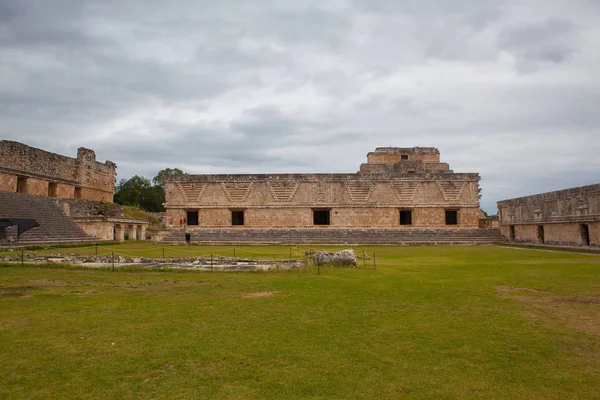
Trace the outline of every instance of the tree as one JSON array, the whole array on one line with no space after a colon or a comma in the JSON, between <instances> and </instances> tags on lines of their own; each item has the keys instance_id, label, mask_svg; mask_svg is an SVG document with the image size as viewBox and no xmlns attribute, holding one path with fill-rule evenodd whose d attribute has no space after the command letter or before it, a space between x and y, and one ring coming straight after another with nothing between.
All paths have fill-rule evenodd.
<instances>
[{"instance_id":1,"label":"tree","mask_svg":"<svg viewBox=\"0 0 600 400\"><path fill-rule=\"evenodd\" d=\"M117 185L114 197L114 202L123 205L129 205L138 207L150 212L159 212L164 211L163 204L165 201L165 182L168 178L185 175L185 173L179 169L175 169L168 168L159 171L152 181L154 185L147 179L136 175L128 180L122 179Z\"/></svg>"},{"instance_id":2,"label":"tree","mask_svg":"<svg viewBox=\"0 0 600 400\"><path fill-rule=\"evenodd\" d=\"M150 212L160 212L164 211L163 204L165 201L165 193L161 186L153 186L143 190L142 194L142 198L140 202L140 208Z\"/></svg>"},{"instance_id":3,"label":"tree","mask_svg":"<svg viewBox=\"0 0 600 400\"><path fill-rule=\"evenodd\" d=\"M128 180L122 179L117 185L114 197L114 202L123 205L128 205L140 207L145 195L144 192L151 188L151 184L149 180L145 178L136 175Z\"/></svg>"},{"instance_id":4,"label":"tree","mask_svg":"<svg viewBox=\"0 0 600 400\"><path fill-rule=\"evenodd\" d=\"M158 172L157 176L154 177L153 180L154 185L161 187L164 191L165 187L165 181L169 178L185 175L183 171L177 168L167 168Z\"/></svg>"}]
</instances>

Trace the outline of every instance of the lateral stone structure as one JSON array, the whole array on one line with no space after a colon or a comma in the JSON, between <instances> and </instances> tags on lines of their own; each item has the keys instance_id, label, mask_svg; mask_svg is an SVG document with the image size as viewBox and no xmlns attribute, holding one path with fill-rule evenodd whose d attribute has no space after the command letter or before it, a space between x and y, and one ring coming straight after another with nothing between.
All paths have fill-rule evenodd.
<instances>
[{"instance_id":1,"label":"lateral stone structure","mask_svg":"<svg viewBox=\"0 0 600 400\"><path fill-rule=\"evenodd\" d=\"M34 228L21 237L20 245L38 244L86 242L100 240L114 240L123 241L126 235L131 239L145 239L147 221L124 218L120 215L110 215L103 211L116 205L112 204L115 186L116 164L110 161L103 163L97 162L95 151L83 148L78 149L77 158L71 158L32 147L18 142L1 140L0 145L0 218L32 218L38 220L40 227ZM13 237L11 229L0 233L0 246L7 246Z\"/></svg>"},{"instance_id":2,"label":"lateral stone structure","mask_svg":"<svg viewBox=\"0 0 600 400\"><path fill-rule=\"evenodd\" d=\"M600 184L586 186L556 191L501 201L497 203L499 213L501 234L508 240L514 242L559 245L600 247Z\"/></svg>"},{"instance_id":3,"label":"lateral stone structure","mask_svg":"<svg viewBox=\"0 0 600 400\"><path fill-rule=\"evenodd\" d=\"M259 174L237 175L187 175L171 178L166 183L166 222L168 227L198 230L210 228L259 229L306 229L390 228L407 230L419 228L479 228L479 173L454 173L447 164L440 162L440 152L435 148L378 148L367 155L367 163L361 165L358 173L344 174Z\"/></svg>"},{"instance_id":4,"label":"lateral stone structure","mask_svg":"<svg viewBox=\"0 0 600 400\"><path fill-rule=\"evenodd\" d=\"M83 148L78 149L77 158L71 158L32 147L18 142L2 140L0 144L0 190L5 191L60 198L78 198L108 202L112 202L115 187L116 165L110 161L103 163L97 162L95 151Z\"/></svg>"}]
</instances>

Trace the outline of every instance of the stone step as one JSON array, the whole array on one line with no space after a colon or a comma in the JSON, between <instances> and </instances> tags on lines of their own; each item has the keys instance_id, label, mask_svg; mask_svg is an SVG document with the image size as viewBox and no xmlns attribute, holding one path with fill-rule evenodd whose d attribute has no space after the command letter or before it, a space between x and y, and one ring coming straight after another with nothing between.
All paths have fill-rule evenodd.
<instances>
[{"instance_id":1,"label":"stone step","mask_svg":"<svg viewBox=\"0 0 600 400\"><path fill-rule=\"evenodd\" d=\"M416 244L437 243L455 243L476 244L500 242L504 241L498 229L396 229L310 229L301 228L297 229L207 229L195 230L191 232L193 243L225 243L229 244L242 243L248 244L252 243L321 244L393 244L412 243ZM184 231L174 231L158 243L170 244L184 243Z\"/></svg>"},{"instance_id":2,"label":"stone step","mask_svg":"<svg viewBox=\"0 0 600 400\"><path fill-rule=\"evenodd\" d=\"M22 246L30 244L38 244L43 243L47 244L93 242L97 241L97 239L87 234L67 217L64 213L61 208L56 205L54 199L42 196L38 196L19 193L5 192L0 192L0 218L31 218L37 220L40 226L32 229L22 234L19 239L18 245ZM7 236L16 238L16 227L11 227L7 229ZM0 246L8 246L8 240L1 240Z\"/></svg>"}]
</instances>

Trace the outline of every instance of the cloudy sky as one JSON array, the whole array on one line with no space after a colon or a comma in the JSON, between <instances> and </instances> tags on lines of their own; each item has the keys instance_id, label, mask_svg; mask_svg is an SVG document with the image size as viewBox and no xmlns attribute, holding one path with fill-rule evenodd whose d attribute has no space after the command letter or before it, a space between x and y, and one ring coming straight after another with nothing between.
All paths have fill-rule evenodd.
<instances>
[{"instance_id":1,"label":"cloudy sky","mask_svg":"<svg viewBox=\"0 0 600 400\"><path fill-rule=\"evenodd\" d=\"M316 1L262 0L0 0L0 139L14 140L73 157L80 146L95 149L99 160L112 160L118 164L119 179L137 174L151 178L162 168L178 167L189 173L309 172L355 172L371 150L379 146L434 146L456 172L480 172L484 209L494 213L496 200L600 182L600 0L320 0Z\"/></svg>"}]
</instances>

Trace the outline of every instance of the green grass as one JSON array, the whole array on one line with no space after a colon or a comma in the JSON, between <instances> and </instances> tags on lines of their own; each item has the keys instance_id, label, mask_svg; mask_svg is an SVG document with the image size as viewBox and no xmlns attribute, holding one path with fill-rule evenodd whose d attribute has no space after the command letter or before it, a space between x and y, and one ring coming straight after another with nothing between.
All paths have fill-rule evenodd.
<instances>
[{"instance_id":1,"label":"green grass","mask_svg":"<svg viewBox=\"0 0 600 400\"><path fill-rule=\"evenodd\" d=\"M137 207L123 205L124 213L124 217L127 218L139 219L143 219L147 220L151 224L158 224L159 220L158 218L144 210Z\"/></svg>"},{"instance_id":2,"label":"green grass","mask_svg":"<svg viewBox=\"0 0 600 400\"><path fill-rule=\"evenodd\" d=\"M297 398L384 399L466 399L591 399L600 397L600 256L483 246L376 246L355 248L377 253L377 268L322 268L320 277L315 267L293 272L219 273L187 272L118 271L61 268L0 266L0 398L126 398L293 399ZM241 256L289 258L289 246L239 246ZM113 248L121 252L160 257L161 247L149 243L103 246L102 251ZM168 246L167 257L177 254L231 252L231 246ZM291 249L300 254L314 245ZM52 254L70 249L51 249ZM72 251L95 251L94 247Z\"/></svg>"}]
</instances>

